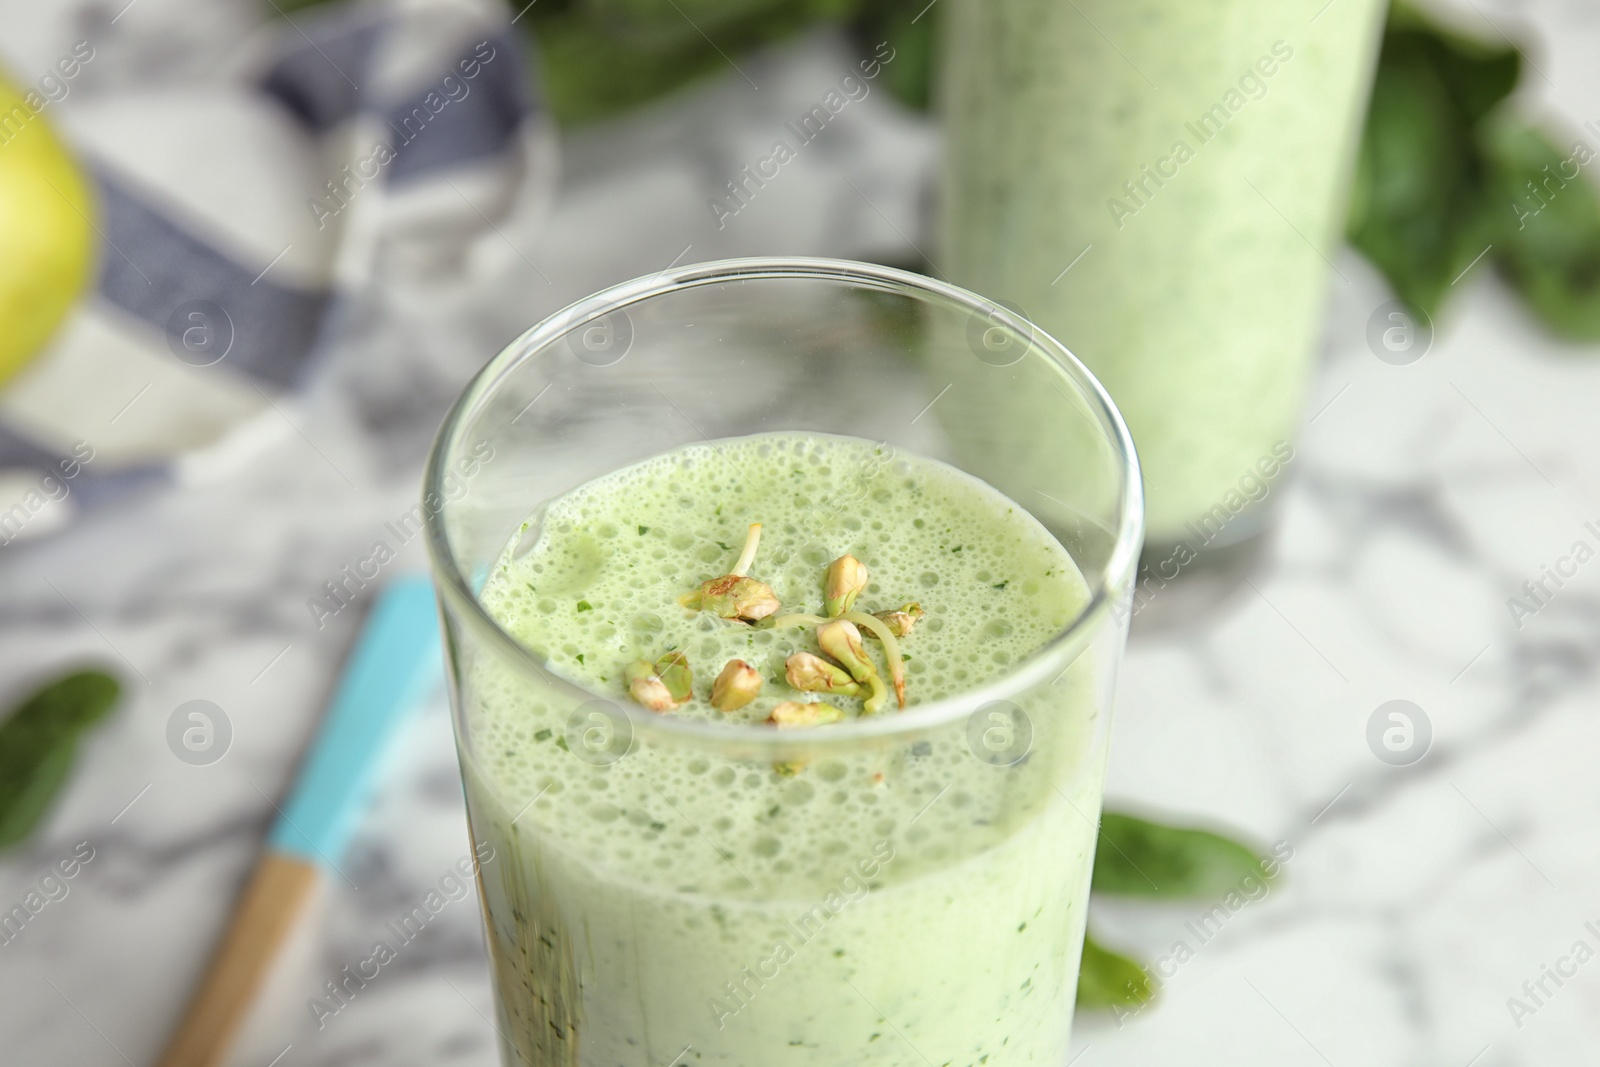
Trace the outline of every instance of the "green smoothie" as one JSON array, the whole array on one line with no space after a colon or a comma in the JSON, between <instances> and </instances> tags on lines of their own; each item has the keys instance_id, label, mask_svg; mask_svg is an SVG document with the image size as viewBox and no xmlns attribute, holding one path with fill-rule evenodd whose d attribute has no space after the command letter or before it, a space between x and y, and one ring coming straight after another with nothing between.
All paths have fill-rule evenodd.
<instances>
[{"instance_id":1,"label":"green smoothie","mask_svg":"<svg viewBox=\"0 0 1600 1067\"><path fill-rule=\"evenodd\" d=\"M515 639L596 696L582 705L485 654L458 662L465 776L474 840L488 840L499 859L481 874L499 1004L498 1026L507 1064L660 1067L671 1065L1060 1065L1066 1052L1103 776L1106 678L1092 647L1062 671L956 722L942 720L874 742L827 745L826 732L880 717L915 723L924 706L1012 675L1082 614L1090 594L1072 558L1034 517L984 483L944 464L849 437L772 434L690 446L585 484L539 509L506 547L480 592L483 605ZM649 731L609 747L589 747L588 731L608 727L595 709L655 699L631 665L662 669L649 679L676 683L664 660L689 667L690 690L660 704L662 719L733 724L735 737L817 739L805 758L761 759ZM803 691L791 683L791 656L829 657L820 621L832 607L850 615L908 610L886 643L861 624L862 647L888 694L875 710L870 688L846 679L838 692ZM706 585L738 573L776 601L753 622L717 610ZM858 567L853 605L831 604L834 562L850 555ZM740 707L712 684L735 659L751 669ZM838 721L784 728L795 707L836 709ZM905 708L893 696L891 642L903 669Z\"/></svg>"},{"instance_id":2,"label":"green smoothie","mask_svg":"<svg viewBox=\"0 0 1600 1067\"><path fill-rule=\"evenodd\" d=\"M943 217L943 264L952 281L1015 306L1069 347L1102 380L1129 424L1145 472L1148 539L1153 546L1194 539L1188 525L1211 511L1280 441L1293 439L1344 216L1344 194L1384 9L1379 0L1078 0L954 0L949 7L944 105L949 137Z\"/></svg>"}]
</instances>

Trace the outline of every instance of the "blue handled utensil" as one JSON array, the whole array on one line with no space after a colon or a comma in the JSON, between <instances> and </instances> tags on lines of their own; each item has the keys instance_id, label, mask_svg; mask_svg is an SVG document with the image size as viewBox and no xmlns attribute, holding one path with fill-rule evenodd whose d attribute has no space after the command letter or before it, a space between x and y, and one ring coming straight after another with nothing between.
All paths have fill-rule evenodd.
<instances>
[{"instance_id":1,"label":"blue handled utensil","mask_svg":"<svg viewBox=\"0 0 1600 1067\"><path fill-rule=\"evenodd\" d=\"M442 670L436 602L431 584L424 576L397 579L382 591L348 660L323 721L219 947L159 1063L159 1067L218 1067L225 1059L238 1028L283 940L293 928L318 879L334 869L369 799L386 757L409 715L440 682Z\"/></svg>"}]
</instances>

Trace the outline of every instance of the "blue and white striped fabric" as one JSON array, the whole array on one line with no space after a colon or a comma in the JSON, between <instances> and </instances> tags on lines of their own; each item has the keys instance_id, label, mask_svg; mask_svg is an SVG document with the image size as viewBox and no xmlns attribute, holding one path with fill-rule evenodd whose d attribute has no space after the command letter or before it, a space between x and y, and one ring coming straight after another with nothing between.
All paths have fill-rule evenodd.
<instances>
[{"instance_id":1,"label":"blue and white striped fabric","mask_svg":"<svg viewBox=\"0 0 1600 1067\"><path fill-rule=\"evenodd\" d=\"M0 391L0 546L59 527L75 508L140 485L217 473L284 428L282 410L336 344L343 301L383 274L436 271L468 261L471 248L508 216L540 211L553 184L554 130L538 103L527 50L502 5L491 0L395 0L388 2L334 4L273 21L248 42L236 72L204 84L120 85L49 114L90 174L98 194L98 280L42 354Z\"/></svg>"}]
</instances>

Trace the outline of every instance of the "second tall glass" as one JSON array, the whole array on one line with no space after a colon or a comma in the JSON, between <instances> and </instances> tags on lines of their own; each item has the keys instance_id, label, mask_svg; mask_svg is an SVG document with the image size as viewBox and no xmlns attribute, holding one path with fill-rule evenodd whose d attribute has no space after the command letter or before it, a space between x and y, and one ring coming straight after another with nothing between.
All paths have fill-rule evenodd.
<instances>
[{"instance_id":1,"label":"second tall glass","mask_svg":"<svg viewBox=\"0 0 1600 1067\"><path fill-rule=\"evenodd\" d=\"M951 0L943 101L949 136L943 216L943 268L954 281L1013 305L1069 346L1100 377L1129 423L1144 469L1151 553L1182 542L1197 550L1238 541L1258 530L1262 500L1292 457L1292 445L1344 215L1346 188L1386 5L1379 0L1076 0Z\"/></svg>"}]
</instances>

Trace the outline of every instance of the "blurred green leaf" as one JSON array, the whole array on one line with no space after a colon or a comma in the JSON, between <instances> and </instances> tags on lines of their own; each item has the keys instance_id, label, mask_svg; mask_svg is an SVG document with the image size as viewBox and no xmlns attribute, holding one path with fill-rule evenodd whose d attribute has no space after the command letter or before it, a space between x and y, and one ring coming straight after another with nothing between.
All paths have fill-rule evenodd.
<instances>
[{"instance_id":1,"label":"blurred green leaf","mask_svg":"<svg viewBox=\"0 0 1600 1067\"><path fill-rule=\"evenodd\" d=\"M1474 123L1488 115L1514 88L1521 74L1521 56L1517 48L1509 43L1503 45L1457 34L1442 27L1412 4L1400 0L1391 7L1383 47L1384 54L1399 63L1426 63L1443 82L1456 107L1467 121Z\"/></svg>"},{"instance_id":2,"label":"blurred green leaf","mask_svg":"<svg viewBox=\"0 0 1600 1067\"><path fill-rule=\"evenodd\" d=\"M121 688L113 677L98 671L80 671L64 676L40 688L11 711L0 726L0 851L21 841L34 829L70 771L78 739L83 731L104 717L115 703Z\"/></svg>"},{"instance_id":3,"label":"blurred green leaf","mask_svg":"<svg viewBox=\"0 0 1600 1067\"><path fill-rule=\"evenodd\" d=\"M812 22L837 19L853 15L862 0L579 0L576 6L595 27L603 27L609 36L641 49L674 50L690 44L698 48L727 47L724 38L729 41L780 35L792 28Z\"/></svg>"},{"instance_id":4,"label":"blurred green leaf","mask_svg":"<svg viewBox=\"0 0 1600 1067\"><path fill-rule=\"evenodd\" d=\"M637 106L720 69L728 69L725 60L701 40L670 50L644 49L618 40L577 12L529 22L538 59L538 72L550 109L561 125L575 125L593 121Z\"/></svg>"},{"instance_id":5,"label":"blurred green leaf","mask_svg":"<svg viewBox=\"0 0 1600 1067\"><path fill-rule=\"evenodd\" d=\"M1093 891L1097 893L1154 898L1219 898L1232 891L1238 891L1246 878L1266 879L1261 856L1245 845L1209 831L1167 826L1125 814L1106 812L1102 818L1093 871Z\"/></svg>"},{"instance_id":6,"label":"blurred green leaf","mask_svg":"<svg viewBox=\"0 0 1600 1067\"><path fill-rule=\"evenodd\" d=\"M0 851L19 843L29 835L47 810L51 801L65 781L75 760L77 734L67 734L55 739L49 744L36 749L31 763L19 777L7 779L0 787Z\"/></svg>"},{"instance_id":7,"label":"blurred green leaf","mask_svg":"<svg viewBox=\"0 0 1600 1067\"><path fill-rule=\"evenodd\" d=\"M1434 27L1407 5L1395 6L1384 41L1358 157L1349 224L1350 240L1384 273L1397 295L1433 316L1451 283L1492 242L1496 225L1491 215L1490 172L1478 143L1475 125L1513 89L1520 73L1520 57L1514 49L1486 45Z\"/></svg>"},{"instance_id":8,"label":"blurred green leaf","mask_svg":"<svg viewBox=\"0 0 1600 1067\"><path fill-rule=\"evenodd\" d=\"M1553 333L1574 341L1600 341L1600 192L1583 170L1595 158L1593 150L1581 141L1563 150L1549 136L1508 113L1495 116L1480 128L1480 143L1492 169L1494 209L1499 224L1493 257L1501 273Z\"/></svg>"},{"instance_id":9,"label":"blurred green leaf","mask_svg":"<svg viewBox=\"0 0 1600 1067\"><path fill-rule=\"evenodd\" d=\"M1137 962L1103 947L1086 933L1084 940L1076 997L1078 1006L1087 1009L1107 1009L1124 1006L1141 1005L1150 1001L1155 993L1148 974Z\"/></svg>"},{"instance_id":10,"label":"blurred green leaf","mask_svg":"<svg viewBox=\"0 0 1600 1067\"><path fill-rule=\"evenodd\" d=\"M714 73L732 73L742 54L823 21L836 21L851 17L864 0L583 0L561 4L541 3L531 8L521 23L533 36L539 75L553 113L562 125L576 125L600 119L644 103Z\"/></svg>"},{"instance_id":11,"label":"blurred green leaf","mask_svg":"<svg viewBox=\"0 0 1600 1067\"><path fill-rule=\"evenodd\" d=\"M879 82L902 103L921 111L931 107L936 71L938 13L930 10L926 0L879 0L864 5L854 28L855 36L863 54L872 54L881 43L893 48L893 61L880 69Z\"/></svg>"}]
</instances>

